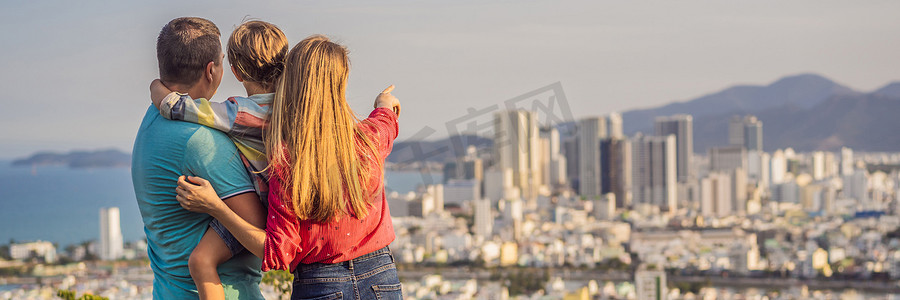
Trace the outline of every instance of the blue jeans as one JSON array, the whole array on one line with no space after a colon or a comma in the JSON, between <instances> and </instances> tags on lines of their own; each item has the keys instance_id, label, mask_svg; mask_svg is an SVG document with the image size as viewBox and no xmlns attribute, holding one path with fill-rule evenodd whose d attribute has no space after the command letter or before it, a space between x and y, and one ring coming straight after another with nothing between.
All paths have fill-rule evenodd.
<instances>
[{"instance_id":1,"label":"blue jeans","mask_svg":"<svg viewBox=\"0 0 900 300\"><path fill-rule=\"evenodd\" d=\"M395 264L389 248L387 247L345 262L330 264L315 263L315 264L299 264L294 272L293 289L291 299L296 300L367 299L402 299L401 286Z\"/></svg>"}]
</instances>

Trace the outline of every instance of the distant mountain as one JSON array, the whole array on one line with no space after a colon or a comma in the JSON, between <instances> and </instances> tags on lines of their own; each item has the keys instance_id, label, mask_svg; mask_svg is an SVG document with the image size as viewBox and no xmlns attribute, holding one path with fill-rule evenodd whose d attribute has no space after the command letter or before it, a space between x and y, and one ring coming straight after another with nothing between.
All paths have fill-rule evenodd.
<instances>
[{"instance_id":1,"label":"distant mountain","mask_svg":"<svg viewBox=\"0 0 900 300\"><path fill-rule=\"evenodd\" d=\"M862 94L817 74L802 74L782 78L767 86L756 86L746 85L736 86L688 101L670 104L655 108L634 110L623 113L623 129L628 134L632 134L638 131L652 132L653 119L658 116L664 116L678 114L692 114L695 120L707 116L715 116L723 114L738 114L755 113L774 108L789 107L795 107L801 109L808 109L835 95L859 95ZM705 148L694 147L699 151Z\"/></svg>"},{"instance_id":2,"label":"distant mountain","mask_svg":"<svg viewBox=\"0 0 900 300\"><path fill-rule=\"evenodd\" d=\"M691 114L694 121L694 148L697 153L706 154L709 148L727 144L728 122L733 115L754 114L763 124L764 150L769 151L791 147L799 151L835 151L844 146L863 151L900 151L900 134L894 133L900 130L900 82L894 82L869 93L859 92L818 75L804 74L782 78L767 86L736 86L688 101L670 104L655 108L627 111L622 114L625 132L630 135L638 131L652 134L653 119L658 116L678 114ZM462 155L466 146L473 145L480 149L490 148L493 142L488 138L469 135L434 141L404 141L396 143L387 161L395 163L426 161L442 162L452 157ZM575 124L571 122L557 125L561 134L572 131Z\"/></svg>"},{"instance_id":3,"label":"distant mountain","mask_svg":"<svg viewBox=\"0 0 900 300\"><path fill-rule=\"evenodd\" d=\"M74 151L67 153L41 152L36 153L26 158L18 159L13 161L11 165L18 166L55 165L65 165L74 168L114 167L130 167L131 163L131 154L112 149L107 150L87 151Z\"/></svg>"},{"instance_id":4,"label":"distant mountain","mask_svg":"<svg viewBox=\"0 0 900 300\"><path fill-rule=\"evenodd\" d=\"M802 74L782 78L767 86L737 86L691 100L653 108L628 111L622 114L625 132L630 135L639 131L652 134L654 117L678 114L691 114L694 121L694 148L696 153L706 153L709 148L727 144L728 122L733 115L753 114L763 122L764 150L769 151L789 147L802 151L822 150L833 151L845 146L864 151L900 151L900 135L893 133L900 129L900 82L894 82L869 93L862 93L815 74Z\"/></svg>"},{"instance_id":5,"label":"distant mountain","mask_svg":"<svg viewBox=\"0 0 900 300\"><path fill-rule=\"evenodd\" d=\"M891 97L900 97L900 82L893 82L873 92L873 94Z\"/></svg>"},{"instance_id":6,"label":"distant mountain","mask_svg":"<svg viewBox=\"0 0 900 300\"><path fill-rule=\"evenodd\" d=\"M809 109L785 106L754 113L763 123L764 150L769 151L789 147L802 151L811 151L815 150L834 151L846 146L857 150L872 151L900 151L900 135L895 134L900 127L900 96L887 96L873 92L869 94L849 95L836 95ZM694 118L694 147L698 153L705 153L709 147L727 144L727 135L728 121L732 114L722 114L714 116Z\"/></svg>"},{"instance_id":7,"label":"distant mountain","mask_svg":"<svg viewBox=\"0 0 900 300\"><path fill-rule=\"evenodd\" d=\"M464 155L467 147L471 145L481 150L488 148L493 144L491 139L475 135L460 135L434 141L405 141L395 142L393 149L387 160L392 163L410 163L423 161L436 162L445 162L451 158Z\"/></svg>"}]
</instances>

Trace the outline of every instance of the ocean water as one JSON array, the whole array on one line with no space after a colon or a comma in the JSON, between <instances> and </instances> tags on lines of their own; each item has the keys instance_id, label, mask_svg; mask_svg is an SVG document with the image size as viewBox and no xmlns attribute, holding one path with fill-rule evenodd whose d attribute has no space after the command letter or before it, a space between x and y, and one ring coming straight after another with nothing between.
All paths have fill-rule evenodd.
<instances>
[{"instance_id":1,"label":"ocean water","mask_svg":"<svg viewBox=\"0 0 900 300\"><path fill-rule=\"evenodd\" d=\"M122 233L125 241L135 241L144 238L143 225L134 196L130 168L72 169L62 166L15 167L10 165L10 161L0 161L0 244L7 244L10 240L21 241L43 240L54 242L61 246L99 239L99 208L115 206L120 208ZM399 172L387 171L386 176L386 189L403 193L411 191L424 182L441 182L440 174L423 174L416 172Z\"/></svg>"}]
</instances>

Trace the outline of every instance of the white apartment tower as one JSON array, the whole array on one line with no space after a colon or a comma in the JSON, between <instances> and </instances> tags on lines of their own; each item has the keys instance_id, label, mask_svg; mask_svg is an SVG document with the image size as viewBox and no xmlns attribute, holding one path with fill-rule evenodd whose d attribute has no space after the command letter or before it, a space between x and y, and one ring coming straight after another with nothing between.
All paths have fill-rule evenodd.
<instances>
[{"instance_id":1,"label":"white apartment tower","mask_svg":"<svg viewBox=\"0 0 900 300\"><path fill-rule=\"evenodd\" d=\"M474 233L476 236L486 240L490 239L493 233L493 226L494 222L492 208L492 203L490 199L483 198L481 199L477 199L473 201L474 211Z\"/></svg>"},{"instance_id":2,"label":"white apartment tower","mask_svg":"<svg viewBox=\"0 0 900 300\"><path fill-rule=\"evenodd\" d=\"M538 127L538 119L535 113L522 110L495 112L494 119L494 144L496 163L496 167L500 169L511 169L513 173L513 186L519 188L524 198L530 200L536 199L537 193L542 177L540 173L540 133Z\"/></svg>"},{"instance_id":3,"label":"white apartment tower","mask_svg":"<svg viewBox=\"0 0 900 300\"><path fill-rule=\"evenodd\" d=\"M100 241L99 258L102 260L114 260L120 258L123 254L123 240L120 223L120 215L118 207L100 208Z\"/></svg>"},{"instance_id":4,"label":"white apartment tower","mask_svg":"<svg viewBox=\"0 0 900 300\"><path fill-rule=\"evenodd\" d=\"M840 171L842 176L846 176L854 174L854 165L853 150L844 146L841 150Z\"/></svg>"},{"instance_id":5,"label":"white apartment tower","mask_svg":"<svg viewBox=\"0 0 900 300\"><path fill-rule=\"evenodd\" d=\"M624 138L623 129L623 120L621 114L617 113L612 113L607 116L608 126L608 138Z\"/></svg>"}]
</instances>

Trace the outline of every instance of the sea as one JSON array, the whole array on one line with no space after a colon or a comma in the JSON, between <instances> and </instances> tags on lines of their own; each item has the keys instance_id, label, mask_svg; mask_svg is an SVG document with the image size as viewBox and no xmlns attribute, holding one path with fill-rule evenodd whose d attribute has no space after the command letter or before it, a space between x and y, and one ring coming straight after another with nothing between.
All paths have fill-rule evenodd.
<instances>
[{"instance_id":1,"label":"sea","mask_svg":"<svg viewBox=\"0 0 900 300\"><path fill-rule=\"evenodd\" d=\"M66 166L12 166L10 161L0 161L0 245L14 241L19 242L42 240L56 243L59 249L68 245L99 239L99 209L106 207L118 207L120 211L120 220L123 238L127 243L144 239L143 223L136 202L129 168L103 168L73 169ZM441 174L424 173L409 171L387 171L385 175L387 192L394 191L404 193L416 190L419 185L442 181Z\"/></svg>"}]
</instances>

